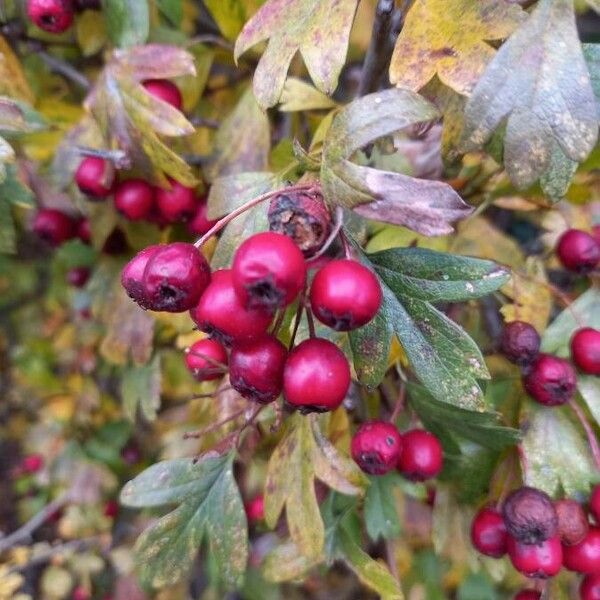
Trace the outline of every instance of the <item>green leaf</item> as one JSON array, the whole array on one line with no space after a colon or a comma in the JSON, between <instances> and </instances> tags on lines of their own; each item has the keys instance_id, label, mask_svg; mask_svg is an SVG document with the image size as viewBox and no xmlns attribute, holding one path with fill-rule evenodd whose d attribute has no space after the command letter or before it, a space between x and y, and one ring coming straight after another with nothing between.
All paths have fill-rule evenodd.
<instances>
[{"instance_id":1,"label":"green leaf","mask_svg":"<svg viewBox=\"0 0 600 600\"><path fill-rule=\"evenodd\" d=\"M325 531L314 489L315 479L319 479L330 487L345 495L361 495L368 481L352 460L340 454L332 444L320 432L318 421L314 415L306 417L296 413L290 420L288 430L274 451L269 461L265 490L265 518L269 527L274 528L284 507L291 537L302 555L308 558L320 556L323 551Z\"/></svg>"},{"instance_id":2,"label":"green leaf","mask_svg":"<svg viewBox=\"0 0 600 600\"><path fill-rule=\"evenodd\" d=\"M9 201L4 197L0 196L0 253L7 254L14 254L16 251L16 235L15 226Z\"/></svg>"},{"instance_id":3,"label":"green leaf","mask_svg":"<svg viewBox=\"0 0 600 600\"><path fill-rule=\"evenodd\" d=\"M135 421L139 407L144 417L149 421L155 420L157 412L160 407L161 375L160 366L160 358L157 356L147 365L129 368L123 373L120 388L123 405L123 410L125 414L130 420Z\"/></svg>"},{"instance_id":4,"label":"green leaf","mask_svg":"<svg viewBox=\"0 0 600 600\"><path fill-rule=\"evenodd\" d=\"M499 50L474 89L466 108L463 136L465 150L481 148L508 116L504 144L504 159L505 167L513 183L520 188L528 187L551 169L553 153L557 145L570 161L582 162L596 145L598 125L596 102L577 32L572 0L540 0L528 19Z\"/></svg>"},{"instance_id":5,"label":"green leaf","mask_svg":"<svg viewBox=\"0 0 600 600\"><path fill-rule=\"evenodd\" d=\"M554 142L550 155L549 168L540 176L540 184L544 192L549 198L555 202L561 200L565 195L571 183L573 177L578 167L578 163L569 159L564 153L557 142Z\"/></svg>"},{"instance_id":6,"label":"green leaf","mask_svg":"<svg viewBox=\"0 0 600 600\"><path fill-rule=\"evenodd\" d=\"M582 44L582 49L587 65L591 81L591 85L597 100L597 103L600 102L600 44L591 44Z\"/></svg>"},{"instance_id":7,"label":"green leaf","mask_svg":"<svg viewBox=\"0 0 600 600\"><path fill-rule=\"evenodd\" d=\"M398 474L390 473L382 476L373 476L369 478L370 482L364 501L364 516L367 532L372 541L377 541L380 537L387 538L397 537L401 532L401 527L398 515L394 490L399 478Z\"/></svg>"},{"instance_id":8,"label":"green leaf","mask_svg":"<svg viewBox=\"0 0 600 600\"><path fill-rule=\"evenodd\" d=\"M234 40L240 32L244 24L249 17L248 10L254 3L247 0L228 0L224 2L221 0L204 0L204 3L218 26L224 37L228 40Z\"/></svg>"},{"instance_id":9,"label":"green leaf","mask_svg":"<svg viewBox=\"0 0 600 600\"><path fill-rule=\"evenodd\" d=\"M30 188L25 185L19 177L16 165L6 165L6 174L4 180L0 182L0 200L4 200L10 204L16 206L31 208L35 206L35 200L34 195Z\"/></svg>"},{"instance_id":10,"label":"green leaf","mask_svg":"<svg viewBox=\"0 0 600 600\"><path fill-rule=\"evenodd\" d=\"M269 40L267 46L254 73L254 93L260 105L266 108L275 105L281 96L290 63L297 51L301 53L314 84L322 92L331 95L337 86L339 75L344 64L348 46L350 31L357 6L357 0L341 0L334 4L327 0L304 0L291 3L284 0L268 0L244 27L236 41L234 55L236 60L249 49L262 41Z\"/></svg>"},{"instance_id":11,"label":"green leaf","mask_svg":"<svg viewBox=\"0 0 600 600\"><path fill-rule=\"evenodd\" d=\"M239 585L246 567L248 555L247 524L241 496L233 475L234 453L223 456L209 456L196 463L191 459L179 459L160 462L147 469L123 488L120 498L121 504L132 507L154 507L169 504L179 504L176 508L150 527L140 536L135 546L138 570L143 583L156 588L174 584L187 575L192 566L203 539L207 538L211 554L217 562L222 579L230 586Z\"/></svg>"},{"instance_id":12,"label":"green leaf","mask_svg":"<svg viewBox=\"0 0 600 600\"><path fill-rule=\"evenodd\" d=\"M600 377L587 375L579 375L578 380L578 389L581 396L585 402L591 414L600 427Z\"/></svg>"},{"instance_id":13,"label":"green leaf","mask_svg":"<svg viewBox=\"0 0 600 600\"><path fill-rule=\"evenodd\" d=\"M144 44L148 38L150 21L149 14L148 0L103 0L103 11L106 22L106 28L109 36L115 45L122 47L127 47Z\"/></svg>"},{"instance_id":14,"label":"green leaf","mask_svg":"<svg viewBox=\"0 0 600 600\"><path fill-rule=\"evenodd\" d=\"M399 173L379 170L355 164L350 160L353 154L377 139L412 125L432 120L440 116L434 106L417 94L408 90L390 89L363 97L352 102L337 113L324 141L321 180L325 200L330 204L338 204L352 208L363 217L405 226L425 235L443 235L453 231L450 223L469 214L472 210L449 185L443 182L421 180Z\"/></svg>"},{"instance_id":15,"label":"green leaf","mask_svg":"<svg viewBox=\"0 0 600 600\"><path fill-rule=\"evenodd\" d=\"M526 484L543 490L552 496L562 488L566 497L588 493L590 485L598 479L598 474L582 431L569 419L565 407L546 408L534 406L534 403L528 403L528 414L525 420L527 427L522 446L527 466L524 479Z\"/></svg>"},{"instance_id":16,"label":"green leaf","mask_svg":"<svg viewBox=\"0 0 600 600\"><path fill-rule=\"evenodd\" d=\"M350 335L355 361L359 345L371 340L375 351L359 357L358 375L363 374L366 361L378 361L367 373L369 385L375 385L377 381L373 374L383 374L386 357L379 349L390 343L392 332L399 338L417 376L437 400L470 409L482 409L483 396L476 379L490 377L479 348L459 326L431 305L431 302L468 300L483 296L501 287L509 278L508 270L490 261L452 255L419 248L397 248L363 256L363 262L375 270L381 279L383 294L383 303L378 318Z\"/></svg>"},{"instance_id":17,"label":"green leaf","mask_svg":"<svg viewBox=\"0 0 600 600\"><path fill-rule=\"evenodd\" d=\"M543 333L541 348L543 352L552 353L562 356L569 356L569 346L571 338L575 331L582 327L589 327L600 329L600 289L596 287L591 287L559 314Z\"/></svg>"},{"instance_id":18,"label":"green leaf","mask_svg":"<svg viewBox=\"0 0 600 600\"><path fill-rule=\"evenodd\" d=\"M175 27L179 27L183 17L183 0L156 0L156 2L158 9Z\"/></svg>"},{"instance_id":19,"label":"green leaf","mask_svg":"<svg viewBox=\"0 0 600 600\"><path fill-rule=\"evenodd\" d=\"M434 432L439 429L452 432L461 437L493 450L500 450L515 445L520 439L520 431L500 424L500 414L489 412L480 412L468 410L435 400L422 386L410 384L408 399L410 405L415 411L426 428Z\"/></svg>"}]
</instances>

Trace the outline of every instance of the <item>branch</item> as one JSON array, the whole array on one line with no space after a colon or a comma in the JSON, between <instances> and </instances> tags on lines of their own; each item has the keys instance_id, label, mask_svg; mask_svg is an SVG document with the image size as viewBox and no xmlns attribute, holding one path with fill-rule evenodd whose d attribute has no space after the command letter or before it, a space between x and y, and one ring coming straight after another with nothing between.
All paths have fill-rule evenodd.
<instances>
[{"instance_id":1,"label":"branch","mask_svg":"<svg viewBox=\"0 0 600 600\"><path fill-rule=\"evenodd\" d=\"M86 92L91 89L91 84L88 79L68 63L50 54L46 51L39 47L39 45L31 43L30 46L31 50L34 51L51 70L62 75L80 87Z\"/></svg>"}]
</instances>

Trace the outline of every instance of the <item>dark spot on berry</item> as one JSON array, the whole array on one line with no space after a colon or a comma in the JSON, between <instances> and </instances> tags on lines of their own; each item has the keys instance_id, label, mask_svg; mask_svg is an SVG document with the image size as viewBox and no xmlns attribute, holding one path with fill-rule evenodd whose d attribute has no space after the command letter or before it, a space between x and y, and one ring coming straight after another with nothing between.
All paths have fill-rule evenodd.
<instances>
[{"instance_id":1,"label":"dark spot on berry","mask_svg":"<svg viewBox=\"0 0 600 600\"><path fill-rule=\"evenodd\" d=\"M271 275L265 278L258 280L246 286L248 294L248 304L247 308L252 309L256 309L265 308L275 310L283 304L285 297L285 293L276 286Z\"/></svg>"}]
</instances>

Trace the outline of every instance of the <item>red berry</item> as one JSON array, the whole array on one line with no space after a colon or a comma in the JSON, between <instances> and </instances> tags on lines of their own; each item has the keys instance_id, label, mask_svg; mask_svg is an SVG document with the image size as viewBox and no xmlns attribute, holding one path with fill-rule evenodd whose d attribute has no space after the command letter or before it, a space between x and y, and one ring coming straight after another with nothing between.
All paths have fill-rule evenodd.
<instances>
[{"instance_id":1,"label":"red berry","mask_svg":"<svg viewBox=\"0 0 600 600\"><path fill-rule=\"evenodd\" d=\"M151 79L143 82L142 84L146 91L154 97L169 104L178 110L182 110L183 102L181 93L176 85L171 82L171 81L163 79Z\"/></svg>"},{"instance_id":2,"label":"red berry","mask_svg":"<svg viewBox=\"0 0 600 600\"><path fill-rule=\"evenodd\" d=\"M245 504L245 509L248 520L251 524L264 520L264 496L261 494L259 494L253 498L246 503Z\"/></svg>"},{"instance_id":3,"label":"red berry","mask_svg":"<svg viewBox=\"0 0 600 600\"><path fill-rule=\"evenodd\" d=\"M589 507L591 512L597 524L600 525L600 483L593 488L590 498Z\"/></svg>"},{"instance_id":4,"label":"red berry","mask_svg":"<svg viewBox=\"0 0 600 600\"><path fill-rule=\"evenodd\" d=\"M154 188L148 183L141 179L131 179L118 184L115 190L114 200L115 208L124 216L128 219L134 221L145 219L149 216L154 206L155 199Z\"/></svg>"},{"instance_id":5,"label":"red berry","mask_svg":"<svg viewBox=\"0 0 600 600\"><path fill-rule=\"evenodd\" d=\"M349 331L362 326L369 322L378 313L382 300L382 290L379 281L373 272L357 261L345 259L332 261L316 273L312 284L310 294L311 307L316 317L326 325L338 331Z\"/></svg>"},{"instance_id":6,"label":"red berry","mask_svg":"<svg viewBox=\"0 0 600 600\"><path fill-rule=\"evenodd\" d=\"M514 600L541 600L541 592L531 589L525 589L520 591L515 595Z\"/></svg>"},{"instance_id":7,"label":"red berry","mask_svg":"<svg viewBox=\"0 0 600 600\"><path fill-rule=\"evenodd\" d=\"M61 33L67 30L72 24L74 13L71 0L27 0L27 15L36 26L45 31L52 33Z\"/></svg>"},{"instance_id":8,"label":"red berry","mask_svg":"<svg viewBox=\"0 0 600 600\"><path fill-rule=\"evenodd\" d=\"M181 242L176 242L160 246L150 257L145 268L143 276L143 282L148 308L155 311L176 312L183 312L196 306L202 294L209 284L210 280L210 268L206 260L199 250L192 244Z\"/></svg>"},{"instance_id":9,"label":"red berry","mask_svg":"<svg viewBox=\"0 0 600 600\"><path fill-rule=\"evenodd\" d=\"M231 270L221 270L214 273L210 284L206 289L197 305L190 312L192 318L201 330L216 338L226 345L231 345L232 342L259 337L265 333L272 319L271 313L256 309L246 309L241 303L234 289Z\"/></svg>"},{"instance_id":10,"label":"red berry","mask_svg":"<svg viewBox=\"0 0 600 600\"><path fill-rule=\"evenodd\" d=\"M221 343L212 339L203 339L194 343L191 347L186 350L185 362L187 367L197 381L207 381L219 379L223 375L224 369L228 362L227 352Z\"/></svg>"},{"instance_id":11,"label":"red berry","mask_svg":"<svg viewBox=\"0 0 600 600\"><path fill-rule=\"evenodd\" d=\"M76 235L83 243L89 244L91 240L91 233L90 222L88 218L84 218L79 220L76 226Z\"/></svg>"},{"instance_id":12,"label":"red berry","mask_svg":"<svg viewBox=\"0 0 600 600\"><path fill-rule=\"evenodd\" d=\"M364 472L374 475L383 475L396 467L402 449L402 442L400 434L397 429L392 423L384 421L370 421L362 424L353 436L351 443L351 455L354 460Z\"/></svg>"},{"instance_id":13,"label":"red berry","mask_svg":"<svg viewBox=\"0 0 600 600\"><path fill-rule=\"evenodd\" d=\"M82 586L78 586L73 590L72 595L72 600L90 600L91 596L90 592L86 591L88 590Z\"/></svg>"},{"instance_id":14,"label":"red berry","mask_svg":"<svg viewBox=\"0 0 600 600\"><path fill-rule=\"evenodd\" d=\"M317 338L311 338L297 345L290 353L284 369L284 396L288 403L299 408L302 412L320 412L334 410L342 403L348 391L351 381L350 367L345 355L337 346L328 340Z\"/></svg>"},{"instance_id":15,"label":"red berry","mask_svg":"<svg viewBox=\"0 0 600 600\"><path fill-rule=\"evenodd\" d=\"M160 249L160 245L152 245L142 250L126 264L121 273L121 283L129 296L144 309L149 308L149 302L147 297L144 279L144 271L151 257Z\"/></svg>"},{"instance_id":16,"label":"red berry","mask_svg":"<svg viewBox=\"0 0 600 600\"><path fill-rule=\"evenodd\" d=\"M106 517L114 519L118 515L119 509L119 505L117 501L112 499L105 502L104 509L103 513Z\"/></svg>"},{"instance_id":17,"label":"red berry","mask_svg":"<svg viewBox=\"0 0 600 600\"><path fill-rule=\"evenodd\" d=\"M531 368L524 376L523 380L524 386L529 395L539 403L548 406L562 405L573 397L576 387L576 374L572 366L567 360L551 355L542 353L538 355Z\"/></svg>"},{"instance_id":18,"label":"red berry","mask_svg":"<svg viewBox=\"0 0 600 600\"><path fill-rule=\"evenodd\" d=\"M74 237L76 224L72 218L66 214L58 210L46 208L42 208L37 211L32 224L32 229L39 237L50 245L55 247Z\"/></svg>"},{"instance_id":19,"label":"red berry","mask_svg":"<svg viewBox=\"0 0 600 600\"><path fill-rule=\"evenodd\" d=\"M564 554L563 564L568 570L584 573L596 573L600 572L600 528L595 527L591 527L582 541L578 544L570 546L564 546L563 550Z\"/></svg>"},{"instance_id":20,"label":"red berry","mask_svg":"<svg viewBox=\"0 0 600 600\"><path fill-rule=\"evenodd\" d=\"M558 573L561 569L563 556L562 549L558 536L546 540L538 544L528 545L518 541L509 535L507 539L507 550L511 561L516 570L528 577L533 578L543 578L552 577Z\"/></svg>"},{"instance_id":21,"label":"red berry","mask_svg":"<svg viewBox=\"0 0 600 600\"><path fill-rule=\"evenodd\" d=\"M33 453L35 454L30 454L24 457L21 463L21 466L24 472L31 474L35 473L39 471L43 468L44 464L44 459L42 455L37 453Z\"/></svg>"},{"instance_id":22,"label":"red berry","mask_svg":"<svg viewBox=\"0 0 600 600\"><path fill-rule=\"evenodd\" d=\"M133 442L129 442L121 451L121 456L125 464L132 466L140 462L142 457L139 447Z\"/></svg>"},{"instance_id":23,"label":"red berry","mask_svg":"<svg viewBox=\"0 0 600 600\"><path fill-rule=\"evenodd\" d=\"M576 229L569 229L559 238L557 249L557 255L563 266L569 270L579 273L586 273L594 269L600 261L600 245L593 236L586 232Z\"/></svg>"},{"instance_id":24,"label":"red berry","mask_svg":"<svg viewBox=\"0 0 600 600\"><path fill-rule=\"evenodd\" d=\"M194 188L188 187L170 178L171 189L156 188L156 201L159 213L167 222L172 223L180 221L187 221L195 216L198 204L198 200Z\"/></svg>"},{"instance_id":25,"label":"red berry","mask_svg":"<svg viewBox=\"0 0 600 600\"><path fill-rule=\"evenodd\" d=\"M200 199L196 209L196 213L187 224L187 228L190 234L201 236L208 232L218 220L209 220L207 216L208 207L206 199Z\"/></svg>"},{"instance_id":26,"label":"red berry","mask_svg":"<svg viewBox=\"0 0 600 600\"><path fill-rule=\"evenodd\" d=\"M232 272L235 289L243 305L252 308L262 308L274 310L292 303L305 285L306 277L306 267L303 255L291 239L282 234L271 232L264 232L252 236L240 245L233 259Z\"/></svg>"},{"instance_id":27,"label":"red berry","mask_svg":"<svg viewBox=\"0 0 600 600\"><path fill-rule=\"evenodd\" d=\"M522 321L514 321L507 324L504 328L500 343L501 351L508 360L521 366L529 365L538 355L540 347L540 336L534 327L529 323Z\"/></svg>"},{"instance_id":28,"label":"red berry","mask_svg":"<svg viewBox=\"0 0 600 600\"><path fill-rule=\"evenodd\" d=\"M278 339L269 335L260 338L238 342L233 344L230 360L230 382L233 388L246 399L262 403L268 403L274 401L281 393L283 382L283 371L287 356L287 349Z\"/></svg>"},{"instance_id":29,"label":"red berry","mask_svg":"<svg viewBox=\"0 0 600 600\"><path fill-rule=\"evenodd\" d=\"M580 370L591 375L600 375L600 331L589 327L577 330L571 340L571 352L573 361Z\"/></svg>"},{"instance_id":30,"label":"red berry","mask_svg":"<svg viewBox=\"0 0 600 600\"><path fill-rule=\"evenodd\" d=\"M74 267L67 272L67 282L71 285L75 287L83 287L89 279L90 274L90 270L86 267Z\"/></svg>"},{"instance_id":31,"label":"red berry","mask_svg":"<svg viewBox=\"0 0 600 600\"><path fill-rule=\"evenodd\" d=\"M81 192L89 196L93 199L103 199L112 193L114 181L114 170L112 164L105 160L98 157L88 156L82 160L75 174L75 180Z\"/></svg>"},{"instance_id":32,"label":"red berry","mask_svg":"<svg viewBox=\"0 0 600 600\"><path fill-rule=\"evenodd\" d=\"M581 600L600 600L600 573L586 575L581 582L579 592Z\"/></svg>"},{"instance_id":33,"label":"red berry","mask_svg":"<svg viewBox=\"0 0 600 600\"><path fill-rule=\"evenodd\" d=\"M403 449L398 462L398 468L404 477L413 481L423 481L437 476L441 470L443 465L443 453L441 445L437 437L430 432L420 429L414 429L402 434Z\"/></svg>"},{"instance_id":34,"label":"red berry","mask_svg":"<svg viewBox=\"0 0 600 600\"><path fill-rule=\"evenodd\" d=\"M480 553L490 557L499 558L505 555L507 551L507 533L503 518L499 511L492 508L483 508L478 512L473 520L471 528L471 540L473 545Z\"/></svg>"},{"instance_id":35,"label":"red berry","mask_svg":"<svg viewBox=\"0 0 600 600\"><path fill-rule=\"evenodd\" d=\"M555 507L558 518L558 534L563 545L572 545L580 543L585 537L589 529L589 524L587 514L581 505L576 501L572 499L563 499L555 502Z\"/></svg>"}]
</instances>

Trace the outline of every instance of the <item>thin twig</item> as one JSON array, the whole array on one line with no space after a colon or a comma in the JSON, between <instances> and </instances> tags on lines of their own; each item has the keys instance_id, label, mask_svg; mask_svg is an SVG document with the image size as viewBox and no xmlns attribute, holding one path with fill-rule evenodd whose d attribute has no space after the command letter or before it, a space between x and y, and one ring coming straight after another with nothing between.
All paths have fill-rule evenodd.
<instances>
[{"instance_id":1,"label":"thin twig","mask_svg":"<svg viewBox=\"0 0 600 600\"><path fill-rule=\"evenodd\" d=\"M395 423L403 410L405 405L406 393L406 386L404 382L401 382L398 397L395 404L389 420L391 423Z\"/></svg>"},{"instance_id":2,"label":"thin twig","mask_svg":"<svg viewBox=\"0 0 600 600\"><path fill-rule=\"evenodd\" d=\"M597 469L600 471L600 448L597 439L591 426L584 412L574 399L572 397L568 402L568 403L576 415L585 431L595 464Z\"/></svg>"},{"instance_id":3,"label":"thin twig","mask_svg":"<svg viewBox=\"0 0 600 600\"><path fill-rule=\"evenodd\" d=\"M70 497L68 493L65 493L60 496L48 504L39 512L31 518L28 522L8 536L0 538L0 553L1 553L22 542L29 540L32 534L68 502Z\"/></svg>"},{"instance_id":4,"label":"thin twig","mask_svg":"<svg viewBox=\"0 0 600 600\"><path fill-rule=\"evenodd\" d=\"M202 429L197 431L186 432L182 435L184 440L191 439L198 439L209 433L211 433L217 430L222 426L229 422L234 420L240 416L246 411L246 407L245 407L226 417Z\"/></svg>"},{"instance_id":5,"label":"thin twig","mask_svg":"<svg viewBox=\"0 0 600 600\"><path fill-rule=\"evenodd\" d=\"M312 311L309 306L307 301L305 299L305 308L308 325L310 338L316 338L316 333L314 320Z\"/></svg>"},{"instance_id":6,"label":"thin twig","mask_svg":"<svg viewBox=\"0 0 600 600\"><path fill-rule=\"evenodd\" d=\"M127 153L122 150L114 150L98 149L85 146L76 145L75 148L78 152L84 156L89 156L102 158L111 161L117 169L127 169L131 168L131 160Z\"/></svg>"},{"instance_id":7,"label":"thin twig","mask_svg":"<svg viewBox=\"0 0 600 600\"><path fill-rule=\"evenodd\" d=\"M296 336L299 326L301 319L302 313L304 306L304 292L302 296L299 300L297 311L295 317L294 327L293 330L288 349L291 351L294 346Z\"/></svg>"},{"instance_id":8,"label":"thin twig","mask_svg":"<svg viewBox=\"0 0 600 600\"><path fill-rule=\"evenodd\" d=\"M68 63L50 54L46 51L42 49L36 44L35 45L31 44L30 47L43 62L53 71L67 78L87 92L91 89L91 84L89 80L77 70Z\"/></svg>"}]
</instances>

